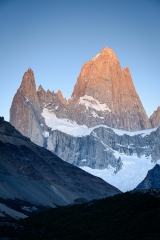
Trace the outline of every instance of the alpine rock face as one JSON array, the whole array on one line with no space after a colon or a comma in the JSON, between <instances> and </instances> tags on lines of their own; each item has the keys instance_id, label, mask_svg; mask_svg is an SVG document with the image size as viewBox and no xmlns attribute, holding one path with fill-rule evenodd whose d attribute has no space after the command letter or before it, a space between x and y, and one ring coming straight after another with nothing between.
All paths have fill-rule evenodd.
<instances>
[{"instance_id":1,"label":"alpine rock face","mask_svg":"<svg viewBox=\"0 0 160 240\"><path fill-rule=\"evenodd\" d=\"M130 131L134 131L142 129L146 129L150 127L150 123L137 93L134 87L130 73L129 68L122 70L119 62L115 54L112 50L108 48L104 48L100 54L99 54L90 61L84 64L84 65L79 76L72 95L73 101L78 103L84 106L83 111L84 120L81 118L76 118L76 122L80 124L87 123L87 126L91 127L100 124L104 124L114 128L122 129ZM99 108L93 107L98 105L99 102ZM87 112L87 115L85 111L89 109ZM77 109L78 113L79 111L78 107Z\"/></svg>"},{"instance_id":2,"label":"alpine rock face","mask_svg":"<svg viewBox=\"0 0 160 240\"><path fill-rule=\"evenodd\" d=\"M159 129L154 128L159 126L158 113L149 119L146 114L138 95L134 87L129 69L122 70L119 62L113 50L106 47L95 57L88 62L83 66L74 88L71 99L67 101L63 96L60 90L56 93L50 90L46 91L40 85L37 91L33 72L30 68L24 75L20 87L14 97L10 111L10 123L25 136L30 138L33 142L48 149L64 160L93 174L101 177L123 191L130 190L136 187L143 179L149 169L153 168L155 163L160 159L159 142L155 139L159 139ZM141 165L143 174L135 182L135 177ZM152 129L145 131L143 129ZM128 176L125 171L129 172ZM105 171L105 176L102 172Z\"/></svg>"},{"instance_id":3,"label":"alpine rock face","mask_svg":"<svg viewBox=\"0 0 160 240\"><path fill-rule=\"evenodd\" d=\"M36 92L36 88L33 71L29 68L27 72L24 75L20 87L14 97L12 105L10 112L10 120L11 124L25 136L30 138L33 142L41 146L43 146L44 139L41 131L41 127L39 123L41 118L41 106Z\"/></svg>"},{"instance_id":4,"label":"alpine rock face","mask_svg":"<svg viewBox=\"0 0 160 240\"><path fill-rule=\"evenodd\" d=\"M160 124L160 107L159 105L156 111L154 111L154 112L150 117L151 126L154 128L155 127L159 126Z\"/></svg>"}]
</instances>

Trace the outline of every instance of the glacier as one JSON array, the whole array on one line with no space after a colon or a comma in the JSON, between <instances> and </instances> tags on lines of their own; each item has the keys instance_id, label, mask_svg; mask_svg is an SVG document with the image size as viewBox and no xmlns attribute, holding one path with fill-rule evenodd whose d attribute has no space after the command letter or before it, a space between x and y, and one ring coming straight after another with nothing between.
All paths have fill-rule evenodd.
<instances>
[{"instance_id":1,"label":"glacier","mask_svg":"<svg viewBox=\"0 0 160 240\"><path fill-rule=\"evenodd\" d=\"M80 166L80 168L92 174L101 178L107 182L121 190L123 192L129 191L134 189L146 176L149 170L153 168L156 163L160 164L160 160L156 161L157 162L152 161L151 155L143 155L139 157L136 153L131 156L127 155L128 154L121 153L112 149L113 154L117 159L120 158L122 163L122 168L116 173L116 168L112 166L108 166L108 168L102 169L94 169L90 167L86 166ZM105 125L100 125L93 127L89 128L84 125L79 125L74 121L68 119L62 118L57 118L55 114L46 108L43 108L42 116L44 117L46 125L52 129L52 131L57 130L61 132L65 133L74 137L80 137L89 136L92 132L92 135L96 137L95 129L102 127L106 129L113 129L114 133L120 136L127 135L132 137L133 136L140 135L142 138L148 135L157 130L157 128L150 129L132 132L121 130L115 129ZM84 157L81 162L85 163L87 161ZM118 144L122 147L124 146ZM106 151L108 150L103 150Z\"/></svg>"}]
</instances>

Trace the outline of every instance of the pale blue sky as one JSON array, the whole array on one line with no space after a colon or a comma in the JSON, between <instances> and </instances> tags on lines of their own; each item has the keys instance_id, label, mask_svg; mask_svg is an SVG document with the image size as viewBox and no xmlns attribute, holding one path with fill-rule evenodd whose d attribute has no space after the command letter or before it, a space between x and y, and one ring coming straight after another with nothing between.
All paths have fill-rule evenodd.
<instances>
[{"instance_id":1,"label":"pale blue sky","mask_svg":"<svg viewBox=\"0 0 160 240\"><path fill-rule=\"evenodd\" d=\"M106 46L114 50L120 62L122 68L129 66L134 84L147 113L150 116L160 103L160 4L160 0L136 0L132 1L124 0L80 0L5 0L0 0L0 87L0 116L4 116L6 120L9 120L9 111L13 97L19 87L24 73L29 67L34 70L37 88L41 83L45 90L49 89L57 92L60 88L65 98L70 98L76 81L84 62L88 61L102 50Z\"/></svg>"}]
</instances>

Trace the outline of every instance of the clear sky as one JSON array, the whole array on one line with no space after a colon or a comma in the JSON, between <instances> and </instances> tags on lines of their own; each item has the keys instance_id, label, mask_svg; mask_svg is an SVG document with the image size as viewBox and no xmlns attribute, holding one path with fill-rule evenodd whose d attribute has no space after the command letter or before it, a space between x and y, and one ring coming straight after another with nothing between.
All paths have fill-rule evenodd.
<instances>
[{"instance_id":1,"label":"clear sky","mask_svg":"<svg viewBox=\"0 0 160 240\"><path fill-rule=\"evenodd\" d=\"M97 54L106 46L114 50L120 62L122 68L129 66L134 84L146 111L149 116L155 111L160 103L160 0L135 0L133 1L125 0L25 0L0 0L0 116L4 116L6 120L9 120L9 112L13 97L20 85L24 72L30 67L34 71L37 88L41 84L45 90L49 89L57 92L59 88L68 100L71 95L78 76L83 65Z\"/></svg>"}]
</instances>

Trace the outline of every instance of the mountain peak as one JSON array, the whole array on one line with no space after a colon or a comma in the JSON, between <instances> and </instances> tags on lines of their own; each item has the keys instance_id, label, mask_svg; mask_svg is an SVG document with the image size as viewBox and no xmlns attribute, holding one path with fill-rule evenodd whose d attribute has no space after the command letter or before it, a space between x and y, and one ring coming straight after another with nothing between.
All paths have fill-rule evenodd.
<instances>
[{"instance_id":1,"label":"mountain peak","mask_svg":"<svg viewBox=\"0 0 160 240\"><path fill-rule=\"evenodd\" d=\"M32 69L30 67L27 71L27 72L24 73L20 87L20 89L26 97L34 99L33 98L35 97L36 91L36 86L35 82L34 73Z\"/></svg>"},{"instance_id":2,"label":"mountain peak","mask_svg":"<svg viewBox=\"0 0 160 240\"><path fill-rule=\"evenodd\" d=\"M133 131L134 130L149 128L150 124L147 116L137 93L136 92L131 76L129 68L127 66L123 71L116 55L112 49L104 47L101 52L88 62L84 64L81 70L80 74L74 87L74 92L73 90L72 96L75 100L87 95L92 97L96 100L105 105L111 110L109 114L105 115L106 118L112 119L112 117L108 118L110 114L114 114L115 123L108 121L107 120L107 124L113 127L125 129ZM135 123L135 115L137 118L137 123ZM116 121L115 116L118 116ZM121 121L119 119L125 119ZM125 120L129 118L131 120ZM135 103L137 104L135 108ZM143 121L140 120L143 119Z\"/></svg>"},{"instance_id":3,"label":"mountain peak","mask_svg":"<svg viewBox=\"0 0 160 240\"><path fill-rule=\"evenodd\" d=\"M34 74L32 69L30 68L29 67L27 71L28 73L32 72Z\"/></svg>"},{"instance_id":4,"label":"mountain peak","mask_svg":"<svg viewBox=\"0 0 160 240\"><path fill-rule=\"evenodd\" d=\"M64 98L61 91L59 89L58 92L56 94L59 100L64 104L68 103L67 102L66 98Z\"/></svg>"},{"instance_id":5,"label":"mountain peak","mask_svg":"<svg viewBox=\"0 0 160 240\"><path fill-rule=\"evenodd\" d=\"M91 61L95 61L96 59L96 62L99 57L105 58L109 59L107 58L117 59L118 62L118 60L114 51L111 49L107 47L104 47L101 52L96 55L96 56L91 59Z\"/></svg>"},{"instance_id":6,"label":"mountain peak","mask_svg":"<svg viewBox=\"0 0 160 240\"><path fill-rule=\"evenodd\" d=\"M154 111L154 112L150 117L150 119L149 117L152 127L155 127L160 126L160 106L158 106L156 111Z\"/></svg>"},{"instance_id":7,"label":"mountain peak","mask_svg":"<svg viewBox=\"0 0 160 240\"><path fill-rule=\"evenodd\" d=\"M110 48L108 47L104 47L101 52L100 55L103 56L109 57L112 58L116 58L118 60L116 55L114 51Z\"/></svg>"},{"instance_id":8,"label":"mountain peak","mask_svg":"<svg viewBox=\"0 0 160 240\"><path fill-rule=\"evenodd\" d=\"M130 74L130 69L127 67L126 66L123 70L124 73Z\"/></svg>"},{"instance_id":9,"label":"mountain peak","mask_svg":"<svg viewBox=\"0 0 160 240\"><path fill-rule=\"evenodd\" d=\"M110 48L106 46L106 47L103 48L101 52L102 53L104 54L109 53L114 53L114 51Z\"/></svg>"},{"instance_id":10,"label":"mountain peak","mask_svg":"<svg viewBox=\"0 0 160 240\"><path fill-rule=\"evenodd\" d=\"M39 84L38 91L44 90L41 84L40 86Z\"/></svg>"}]
</instances>

